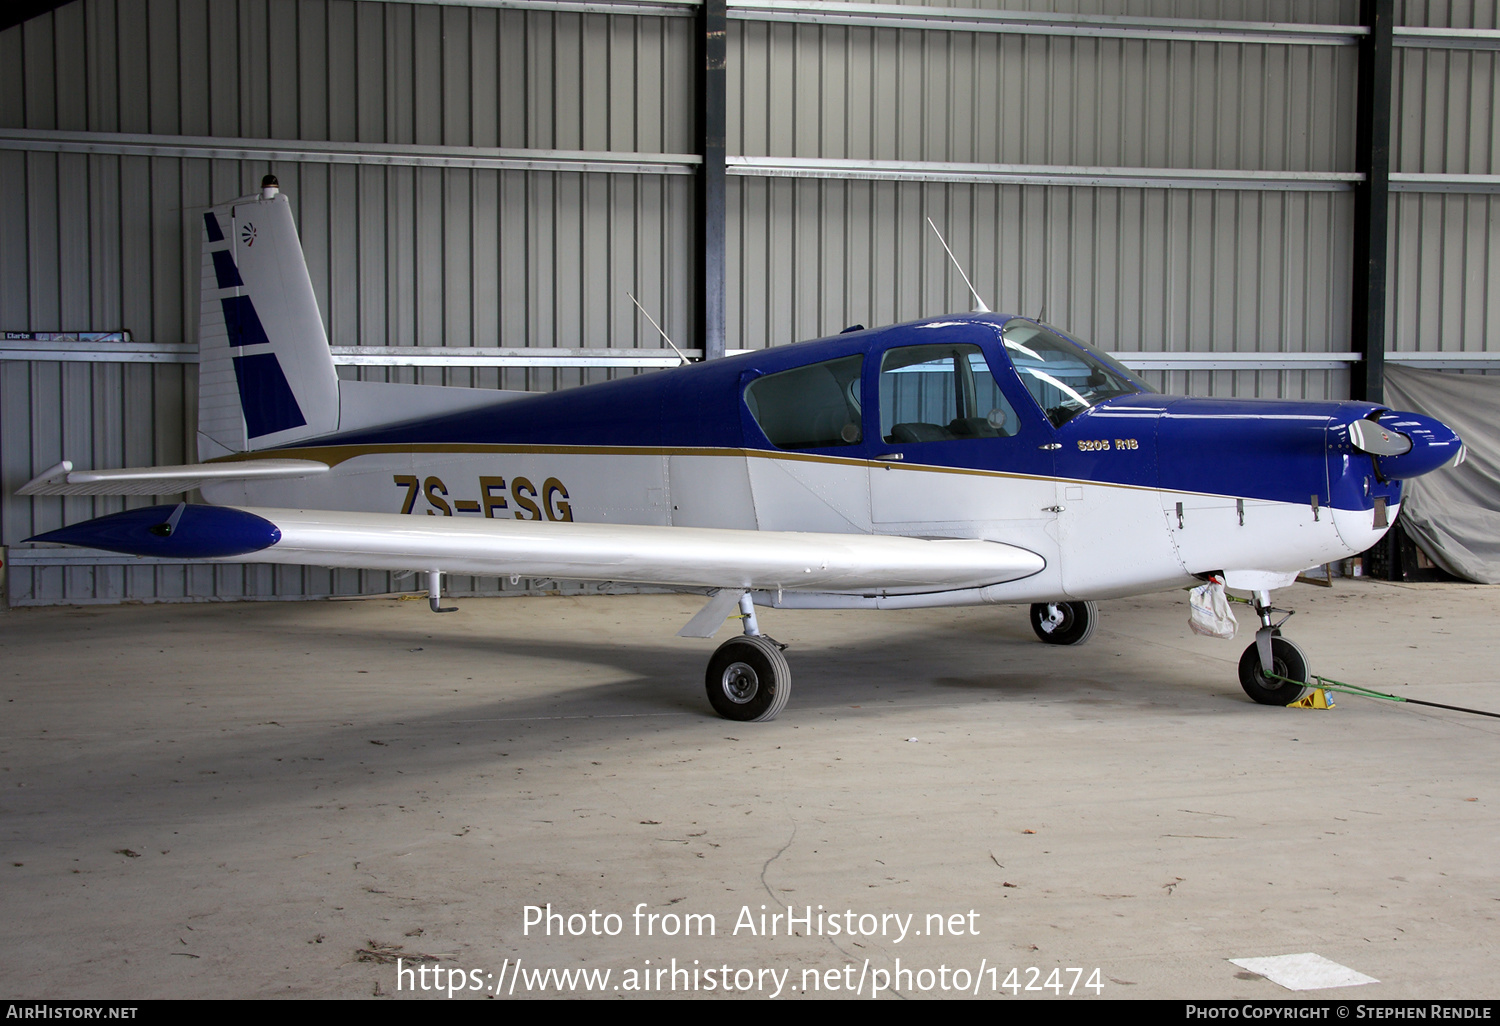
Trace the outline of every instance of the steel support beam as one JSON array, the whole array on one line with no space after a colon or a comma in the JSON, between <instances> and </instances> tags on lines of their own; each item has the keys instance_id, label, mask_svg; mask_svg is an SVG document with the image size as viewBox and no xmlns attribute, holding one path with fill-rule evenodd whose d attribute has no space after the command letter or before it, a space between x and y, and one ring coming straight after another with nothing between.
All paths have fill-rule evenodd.
<instances>
[{"instance_id":1,"label":"steel support beam","mask_svg":"<svg viewBox=\"0 0 1500 1026\"><path fill-rule=\"evenodd\" d=\"M1257 44L1352 45L1367 30L1360 26L1209 20L982 9L971 7L860 3L843 0L729 0L729 17L746 20L905 29L1051 36Z\"/></svg>"},{"instance_id":2,"label":"steel support beam","mask_svg":"<svg viewBox=\"0 0 1500 1026\"><path fill-rule=\"evenodd\" d=\"M1396 27L1394 31L1393 45L1400 47L1416 47L1432 49L1459 49L1492 50L1500 49L1500 30L1490 29L1471 29L1415 27Z\"/></svg>"},{"instance_id":3,"label":"steel support beam","mask_svg":"<svg viewBox=\"0 0 1500 1026\"><path fill-rule=\"evenodd\" d=\"M1279 171L1004 164L816 158L728 156L728 175L751 177L792 177L799 178L1094 187L1285 191L1302 192L1351 190L1361 177L1355 172Z\"/></svg>"},{"instance_id":4,"label":"steel support beam","mask_svg":"<svg viewBox=\"0 0 1500 1026\"><path fill-rule=\"evenodd\" d=\"M0 128L0 150L196 159L590 173L690 175L706 178L700 154L495 148L319 141L263 140L101 132ZM1338 191L1350 189L1361 177L1355 172L1320 172L1002 164L822 158L724 156L721 143L722 174L738 176L1104 187L1300 191ZM1394 175L1392 187L1437 191L1493 191L1500 176L1470 175Z\"/></svg>"},{"instance_id":5,"label":"steel support beam","mask_svg":"<svg viewBox=\"0 0 1500 1026\"><path fill-rule=\"evenodd\" d=\"M725 355L726 333L725 283L726 279L726 152L727 97L726 86L727 0L704 0L699 12L697 102L698 151L701 157L697 195L699 292L697 307L698 335L706 360Z\"/></svg>"},{"instance_id":6,"label":"steel support beam","mask_svg":"<svg viewBox=\"0 0 1500 1026\"><path fill-rule=\"evenodd\" d=\"M541 368L570 367L647 369L677 367L682 360L676 352L661 349L597 348L422 346L372 346L330 346L332 361L336 366L482 368ZM0 340L0 361L115 363L197 363L199 358L196 343L25 341ZM681 352L690 359L703 357L702 350L689 348ZM731 350L719 355L734 355L747 350Z\"/></svg>"},{"instance_id":7,"label":"steel support beam","mask_svg":"<svg viewBox=\"0 0 1500 1026\"><path fill-rule=\"evenodd\" d=\"M270 140L11 128L0 128L0 150L170 157L195 159L347 164L505 170L643 174L696 174L700 159L696 154L640 153L616 151L579 151L319 141Z\"/></svg>"},{"instance_id":8,"label":"steel support beam","mask_svg":"<svg viewBox=\"0 0 1500 1026\"><path fill-rule=\"evenodd\" d=\"M1500 175L1471 174L1413 173L1392 172L1389 177L1391 192L1415 192L1461 194L1500 194Z\"/></svg>"},{"instance_id":9,"label":"steel support beam","mask_svg":"<svg viewBox=\"0 0 1500 1026\"><path fill-rule=\"evenodd\" d=\"M1260 22L1000 10L973 7L851 2L847 0L727 0L727 17L736 20L942 31L994 33L1044 36L1290 45L1353 45L1366 29L1357 25ZM654 17L697 17L705 0L416 0L425 4L605 15L632 15ZM1464 37L1478 37L1480 30L1422 30L1461 40L1453 43L1416 43L1411 45L1487 45ZM390 3L409 3L413 0L379 0Z\"/></svg>"},{"instance_id":10,"label":"steel support beam","mask_svg":"<svg viewBox=\"0 0 1500 1026\"><path fill-rule=\"evenodd\" d=\"M661 349L513 347L375 346L329 346L333 361L337 366L392 367L443 367L448 369L590 367L645 369L674 367L682 362L676 353ZM1351 351L1274 352L1269 350L1242 352L1190 351L1121 351L1110 354L1134 370L1293 371L1355 368L1363 356ZM41 341L0 339L0 361L91 363L162 363L191 364L199 361L196 344L131 341ZM1392 351L1385 354L1385 362L1417 367L1500 369L1500 351ZM702 358L702 349L683 349L689 359ZM752 350L732 349L722 355L738 355Z\"/></svg>"},{"instance_id":11,"label":"steel support beam","mask_svg":"<svg viewBox=\"0 0 1500 1026\"><path fill-rule=\"evenodd\" d=\"M1363 358L1350 377L1351 398L1375 402L1382 402L1386 316L1390 166L1390 132L1393 62L1394 0L1361 0L1362 21L1371 31L1361 40L1358 84L1356 169L1365 177L1355 187L1351 337L1351 348Z\"/></svg>"}]
</instances>

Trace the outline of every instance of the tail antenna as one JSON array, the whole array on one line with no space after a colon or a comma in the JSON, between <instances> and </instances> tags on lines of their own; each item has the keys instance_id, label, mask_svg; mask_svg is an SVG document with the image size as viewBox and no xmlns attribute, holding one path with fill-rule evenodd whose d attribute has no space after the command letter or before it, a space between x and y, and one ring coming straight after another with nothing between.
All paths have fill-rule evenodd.
<instances>
[{"instance_id":1,"label":"tail antenna","mask_svg":"<svg viewBox=\"0 0 1500 1026\"><path fill-rule=\"evenodd\" d=\"M943 236L929 216L926 220L971 293L975 301L974 312L991 312L978 293L963 268L950 249Z\"/></svg>"},{"instance_id":2,"label":"tail antenna","mask_svg":"<svg viewBox=\"0 0 1500 1026\"><path fill-rule=\"evenodd\" d=\"M637 308L647 319L671 348L676 352L681 361L681 365L685 365L690 362L683 352L678 348L651 315L633 295L627 291L627 296Z\"/></svg>"}]
</instances>

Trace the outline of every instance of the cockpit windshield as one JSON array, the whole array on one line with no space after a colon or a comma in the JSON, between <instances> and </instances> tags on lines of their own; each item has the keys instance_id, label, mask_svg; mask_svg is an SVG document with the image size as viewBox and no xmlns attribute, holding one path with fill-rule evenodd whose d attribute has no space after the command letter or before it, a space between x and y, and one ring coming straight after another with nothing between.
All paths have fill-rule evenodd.
<instances>
[{"instance_id":1,"label":"cockpit windshield","mask_svg":"<svg viewBox=\"0 0 1500 1026\"><path fill-rule=\"evenodd\" d=\"M1086 344L1074 342L1035 322L1013 319L1003 329L1003 340L1006 351L1021 379L1054 426L1059 427L1080 412L1115 397L1154 391L1151 387L1106 354Z\"/></svg>"}]
</instances>

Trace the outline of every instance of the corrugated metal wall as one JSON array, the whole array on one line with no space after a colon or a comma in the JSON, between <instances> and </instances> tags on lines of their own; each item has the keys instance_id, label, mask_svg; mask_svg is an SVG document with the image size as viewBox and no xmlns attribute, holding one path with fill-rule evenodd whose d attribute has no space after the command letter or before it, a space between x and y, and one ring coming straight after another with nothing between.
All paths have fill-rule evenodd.
<instances>
[{"instance_id":1,"label":"corrugated metal wall","mask_svg":"<svg viewBox=\"0 0 1500 1026\"><path fill-rule=\"evenodd\" d=\"M1111 350L1298 352L1348 349L1352 194L745 179L731 183L730 346L749 348L827 333L851 323L887 324L972 305L924 223L927 215L944 228L991 308L1046 317ZM1033 36L745 22L731 24L729 151L750 155L1011 164L1289 171L1352 170L1357 52L1346 47ZM1155 375L1157 386L1176 391L1321 397L1348 392L1345 371L1273 372L1174 372ZM1131 13L1161 15L1177 5L1131 5ZM1221 16L1246 17L1246 5L1224 5Z\"/></svg>"},{"instance_id":2,"label":"corrugated metal wall","mask_svg":"<svg viewBox=\"0 0 1500 1026\"><path fill-rule=\"evenodd\" d=\"M1390 350L1435 352L1486 351L1500 347L1500 299L1491 296L1500 266L1500 196L1483 193L1403 192L1392 195L1390 230L1390 292L1387 346ZM1492 175L1500 173L1500 51L1403 47L1396 52L1391 149L1393 172ZM1404 23L1418 26L1496 29L1496 3L1406 1Z\"/></svg>"},{"instance_id":3,"label":"corrugated metal wall","mask_svg":"<svg viewBox=\"0 0 1500 1026\"><path fill-rule=\"evenodd\" d=\"M687 153L692 145L692 24L690 19L336 0L81 0L0 34L0 101L6 126L204 136Z\"/></svg>"},{"instance_id":4,"label":"corrugated metal wall","mask_svg":"<svg viewBox=\"0 0 1500 1026\"><path fill-rule=\"evenodd\" d=\"M1349 170L1354 147L1353 100L1358 53L1351 47L1117 39L733 21L730 33L728 152L739 154L1021 164L1281 170Z\"/></svg>"},{"instance_id":5,"label":"corrugated metal wall","mask_svg":"<svg viewBox=\"0 0 1500 1026\"><path fill-rule=\"evenodd\" d=\"M194 276L183 274L199 244L191 210L250 191L268 169L276 171L294 205L319 301L335 344L562 345L634 345L639 331L620 287L637 283L671 320L687 321L692 273L685 251L692 225L681 198L688 181L578 174L198 160L0 152L4 327L10 330L127 327L143 340L191 341ZM690 20L338 1L144 2L86 0L0 35L0 126L197 136L430 145L685 152L691 149Z\"/></svg>"},{"instance_id":6,"label":"corrugated metal wall","mask_svg":"<svg viewBox=\"0 0 1500 1026\"><path fill-rule=\"evenodd\" d=\"M656 347L660 343L623 296L634 290L679 342L694 346L693 179L682 176L33 152L0 148L0 330L131 330L141 341L192 341L197 267L194 209L249 191L271 169L293 201L318 296L334 345ZM693 148L693 18L339 0L82 0L0 34L0 127L338 143L689 153ZM969 307L969 297L924 227L927 215L945 229L991 307L1045 316L1116 350L1297 353L1348 350L1352 198L1348 191L1193 189L735 177L729 178L729 347L750 348ZM1284 171L1353 170L1355 47L1148 40L730 21L728 153L758 156ZM190 366L0 362L0 542L118 508L121 500L19 500L13 489L62 457L101 467L189 460L196 373ZM1391 348L1489 349L1495 312L1488 296L1494 196L1406 192L1392 194ZM1496 173L1496 53L1406 46L1396 52L1394 171ZM411 587L386 575L290 568L53 567L11 577L12 601L332 594ZM1357 24L1359 0L925 0L930 5L1148 17ZM1347 395L1347 371L1159 371L1154 382L1172 392L1323 397ZM365 377L546 390L630 371L365 369ZM1405 0L1401 24L1495 28L1495 3ZM497 583L453 581L455 591Z\"/></svg>"},{"instance_id":7,"label":"corrugated metal wall","mask_svg":"<svg viewBox=\"0 0 1500 1026\"><path fill-rule=\"evenodd\" d=\"M138 341L179 342L195 338L197 209L253 190L267 170L277 174L293 205L325 324L334 345L657 347L661 343L624 296L632 290L683 343L692 346L692 177L23 152L0 149L0 330L131 330ZM676 152L692 150L691 19L319 0L245 2L85 0L0 34L0 127L425 145ZM197 378L193 367L0 361L0 532L8 545L38 531L122 508L126 499L17 499L14 488L64 457L82 466L148 465L191 461ZM19 570L10 575L11 601L341 594L412 587L385 574L286 568L137 566ZM362 378L540 390L579 384L629 370L359 369ZM450 591L497 590L500 582L453 579Z\"/></svg>"},{"instance_id":8,"label":"corrugated metal wall","mask_svg":"<svg viewBox=\"0 0 1500 1026\"><path fill-rule=\"evenodd\" d=\"M1396 23L1402 26L1490 29L1500 28L1500 12L1494 0L1396 0Z\"/></svg>"},{"instance_id":9,"label":"corrugated metal wall","mask_svg":"<svg viewBox=\"0 0 1500 1026\"><path fill-rule=\"evenodd\" d=\"M1235 352L1328 352L1348 349L1351 194L1266 192L747 179L731 181L730 278L730 346L752 348L832 333L851 323L883 324L972 307L972 300L926 226L927 215L940 225L989 307L1046 318L1112 350ZM1176 392L1321 398L1348 394L1346 371L1158 373L1155 385Z\"/></svg>"}]
</instances>

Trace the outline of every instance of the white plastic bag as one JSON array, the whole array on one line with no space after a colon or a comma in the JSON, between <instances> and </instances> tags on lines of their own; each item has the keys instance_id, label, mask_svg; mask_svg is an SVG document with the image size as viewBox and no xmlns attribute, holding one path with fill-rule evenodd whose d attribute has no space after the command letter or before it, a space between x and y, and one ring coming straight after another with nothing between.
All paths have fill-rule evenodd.
<instances>
[{"instance_id":1,"label":"white plastic bag","mask_svg":"<svg viewBox=\"0 0 1500 1026\"><path fill-rule=\"evenodd\" d=\"M1233 639L1237 631L1237 621L1231 610L1223 582L1215 578L1208 583L1190 590L1190 626L1194 633L1224 639Z\"/></svg>"}]
</instances>

